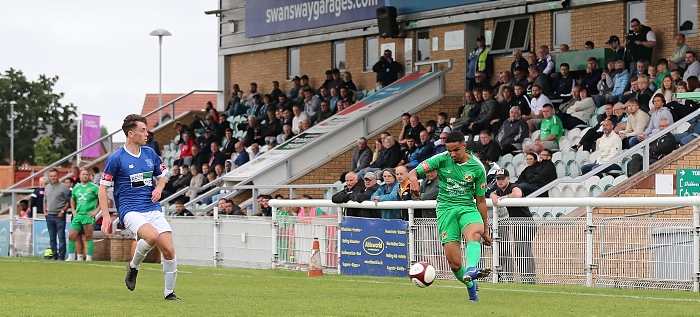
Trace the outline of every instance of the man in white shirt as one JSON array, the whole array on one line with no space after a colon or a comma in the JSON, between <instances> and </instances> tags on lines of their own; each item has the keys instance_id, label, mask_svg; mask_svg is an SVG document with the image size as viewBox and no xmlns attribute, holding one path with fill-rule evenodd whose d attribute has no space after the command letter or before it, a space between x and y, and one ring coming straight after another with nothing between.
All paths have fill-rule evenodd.
<instances>
[{"instance_id":1,"label":"man in white shirt","mask_svg":"<svg viewBox=\"0 0 700 317\"><path fill-rule=\"evenodd\" d=\"M692 76L699 77L700 79L700 62L698 62L696 54L692 51L688 51L685 55L685 59L687 67L685 72L683 76L683 81L687 82L688 78Z\"/></svg>"},{"instance_id":2,"label":"man in white shirt","mask_svg":"<svg viewBox=\"0 0 700 317\"><path fill-rule=\"evenodd\" d=\"M530 102L531 113L528 115L523 115L521 118L526 119L531 132L533 132L537 130L543 118L543 114L540 112L545 104L551 104L550 99L542 93L540 85L532 85L532 98Z\"/></svg>"},{"instance_id":3,"label":"man in white shirt","mask_svg":"<svg viewBox=\"0 0 700 317\"><path fill-rule=\"evenodd\" d=\"M602 164L606 163L619 154L622 150L622 142L619 136L614 131L614 126L611 120L606 120L602 122L603 136L600 137L597 142L596 149L600 152L600 156L597 158L595 163L586 164L581 167L581 173L584 175ZM612 164L597 174L596 175L602 178L604 173L606 173L612 170L621 170L620 166L616 164Z\"/></svg>"}]
</instances>

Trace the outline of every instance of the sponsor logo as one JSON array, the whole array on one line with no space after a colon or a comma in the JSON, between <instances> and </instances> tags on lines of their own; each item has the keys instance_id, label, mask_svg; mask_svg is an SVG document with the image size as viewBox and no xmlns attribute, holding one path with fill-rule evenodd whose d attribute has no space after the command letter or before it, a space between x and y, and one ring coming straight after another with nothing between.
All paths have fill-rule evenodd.
<instances>
[{"instance_id":1,"label":"sponsor logo","mask_svg":"<svg viewBox=\"0 0 700 317\"><path fill-rule=\"evenodd\" d=\"M486 182L482 183L481 188L481 189L485 189L487 187L487 183Z\"/></svg>"},{"instance_id":2,"label":"sponsor logo","mask_svg":"<svg viewBox=\"0 0 700 317\"><path fill-rule=\"evenodd\" d=\"M441 235L441 239L443 239L443 240L447 238L447 234L446 231L442 231Z\"/></svg>"},{"instance_id":3,"label":"sponsor logo","mask_svg":"<svg viewBox=\"0 0 700 317\"><path fill-rule=\"evenodd\" d=\"M128 167L131 169L135 168L134 167L133 163L132 165L131 163Z\"/></svg>"},{"instance_id":4,"label":"sponsor logo","mask_svg":"<svg viewBox=\"0 0 700 317\"><path fill-rule=\"evenodd\" d=\"M471 174L467 174L466 176L465 174L465 180L469 182L472 181L472 176Z\"/></svg>"},{"instance_id":5,"label":"sponsor logo","mask_svg":"<svg viewBox=\"0 0 700 317\"><path fill-rule=\"evenodd\" d=\"M430 167L428 163L425 161L424 161L420 164L421 166L424 171L428 171Z\"/></svg>"},{"instance_id":6,"label":"sponsor logo","mask_svg":"<svg viewBox=\"0 0 700 317\"><path fill-rule=\"evenodd\" d=\"M167 169L167 165L166 167L165 163L161 163L160 165L160 169L161 171L165 171Z\"/></svg>"},{"instance_id":7,"label":"sponsor logo","mask_svg":"<svg viewBox=\"0 0 700 317\"><path fill-rule=\"evenodd\" d=\"M146 159L145 161L148 166L152 168L154 165L152 160L150 159Z\"/></svg>"},{"instance_id":8,"label":"sponsor logo","mask_svg":"<svg viewBox=\"0 0 700 317\"><path fill-rule=\"evenodd\" d=\"M371 236L366 238L363 242L363 248L365 252L369 255L376 256L381 254L384 250L384 243L379 237L373 236Z\"/></svg>"},{"instance_id":9,"label":"sponsor logo","mask_svg":"<svg viewBox=\"0 0 700 317\"><path fill-rule=\"evenodd\" d=\"M113 176L111 174L103 173L101 177L101 180L104 180L110 182L113 180Z\"/></svg>"}]
</instances>

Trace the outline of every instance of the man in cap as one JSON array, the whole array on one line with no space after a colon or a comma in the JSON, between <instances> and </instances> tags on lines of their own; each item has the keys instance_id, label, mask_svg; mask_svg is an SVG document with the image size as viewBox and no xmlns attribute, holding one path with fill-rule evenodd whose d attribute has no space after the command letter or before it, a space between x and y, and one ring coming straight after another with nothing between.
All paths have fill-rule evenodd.
<instances>
[{"instance_id":1,"label":"man in cap","mask_svg":"<svg viewBox=\"0 0 700 317\"><path fill-rule=\"evenodd\" d=\"M355 196L355 201L360 202L372 200L371 199L372 194L375 193L380 186L377 182L377 175L373 172L366 172L363 179L364 183L364 188L360 193ZM368 218L381 218L381 212L377 209L360 209L358 216Z\"/></svg>"}]
</instances>

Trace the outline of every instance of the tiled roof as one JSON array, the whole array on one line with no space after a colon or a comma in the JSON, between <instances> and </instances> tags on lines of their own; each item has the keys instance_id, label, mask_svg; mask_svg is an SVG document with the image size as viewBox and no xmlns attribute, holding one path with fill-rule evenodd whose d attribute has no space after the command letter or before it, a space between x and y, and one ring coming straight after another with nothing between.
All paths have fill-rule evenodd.
<instances>
[{"instance_id":1,"label":"tiled roof","mask_svg":"<svg viewBox=\"0 0 700 317\"><path fill-rule=\"evenodd\" d=\"M176 117L181 114L190 111L200 111L206 108L207 102L211 101L215 108L217 108L217 94L192 94L175 103L175 115L171 114L171 107L169 106L163 109L162 113L164 117L168 115L172 118ZM141 115L144 115L158 108L158 94L147 94L142 109ZM165 104L183 95L184 94L163 94L162 96L163 104ZM151 129L157 125L158 118L158 114L156 113L148 117L148 128Z\"/></svg>"}]
</instances>

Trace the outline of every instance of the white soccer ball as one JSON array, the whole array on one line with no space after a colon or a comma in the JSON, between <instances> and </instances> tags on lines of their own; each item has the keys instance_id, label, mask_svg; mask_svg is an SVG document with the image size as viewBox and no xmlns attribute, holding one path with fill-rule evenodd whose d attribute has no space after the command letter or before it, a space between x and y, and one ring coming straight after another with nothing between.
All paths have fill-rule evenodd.
<instances>
[{"instance_id":1,"label":"white soccer ball","mask_svg":"<svg viewBox=\"0 0 700 317\"><path fill-rule=\"evenodd\" d=\"M436 276L436 272L434 267L430 263L424 262L418 262L411 266L409 273L409 276L413 284L421 288L425 288L431 285L434 281Z\"/></svg>"}]
</instances>

